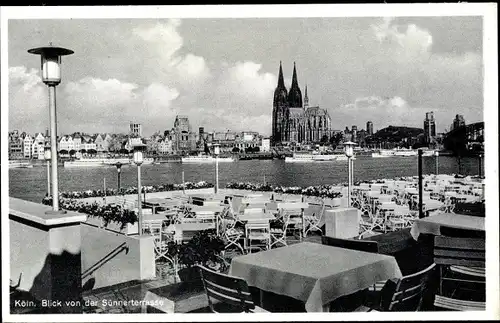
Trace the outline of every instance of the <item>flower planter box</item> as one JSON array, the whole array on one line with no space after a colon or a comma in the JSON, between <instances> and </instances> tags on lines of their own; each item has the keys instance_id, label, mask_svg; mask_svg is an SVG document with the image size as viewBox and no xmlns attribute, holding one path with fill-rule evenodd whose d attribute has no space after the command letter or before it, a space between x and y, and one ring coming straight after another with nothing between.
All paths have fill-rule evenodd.
<instances>
[{"instance_id":1,"label":"flower planter box","mask_svg":"<svg viewBox=\"0 0 500 323\"><path fill-rule=\"evenodd\" d=\"M126 235L137 234L138 234L138 222L133 223L135 224L130 224L129 222L124 230Z\"/></svg>"},{"instance_id":2,"label":"flower planter box","mask_svg":"<svg viewBox=\"0 0 500 323\"><path fill-rule=\"evenodd\" d=\"M331 199L331 206L333 207L337 207L341 206L341 199L339 198L335 198Z\"/></svg>"}]
</instances>

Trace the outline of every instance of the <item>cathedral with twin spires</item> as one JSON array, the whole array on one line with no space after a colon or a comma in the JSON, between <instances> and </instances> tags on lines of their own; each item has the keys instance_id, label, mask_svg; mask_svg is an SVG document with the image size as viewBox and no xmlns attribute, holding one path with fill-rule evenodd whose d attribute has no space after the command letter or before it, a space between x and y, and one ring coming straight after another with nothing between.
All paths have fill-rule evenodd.
<instances>
[{"instance_id":1,"label":"cathedral with twin spires","mask_svg":"<svg viewBox=\"0 0 500 323\"><path fill-rule=\"evenodd\" d=\"M295 62L293 72L292 83L288 92L285 86L282 68L280 61L278 83L274 93L272 123L272 140L274 145L278 144L297 143L318 143L325 140L329 140L331 136L331 120L327 111L316 106L310 107L307 92L307 86L306 84L304 99L302 99L302 94L298 84Z\"/></svg>"}]
</instances>

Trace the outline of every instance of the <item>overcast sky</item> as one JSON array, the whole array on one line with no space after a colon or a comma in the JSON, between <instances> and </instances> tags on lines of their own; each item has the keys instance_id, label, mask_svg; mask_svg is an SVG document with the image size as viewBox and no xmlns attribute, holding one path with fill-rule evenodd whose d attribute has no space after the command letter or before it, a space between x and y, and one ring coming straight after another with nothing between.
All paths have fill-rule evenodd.
<instances>
[{"instance_id":1,"label":"overcast sky","mask_svg":"<svg viewBox=\"0 0 500 323\"><path fill-rule=\"evenodd\" d=\"M310 105L317 105L328 110L334 129L344 129L346 125L365 129L367 120L373 121L375 130L391 125L423 127L425 112L434 111L438 132L448 128L456 114L463 114L467 123L483 121L482 17L455 17L377 18L317 18L173 19L10 20L8 24L9 84L9 128L32 133L45 130L48 124L47 89L40 80L40 59L27 53L28 48L52 44L75 50L75 55L63 57L62 64L63 81L57 88L59 133L82 132L127 132L130 121L142 123L144 136L171 128L176 115L187 115L194 130L201 126L208 130L255 130L269 136L271 129L272 99L281 60L287 87L290 83L294 61L297 67L298 79L303 94L307 82Z\"/></svg>"}]
</instances>

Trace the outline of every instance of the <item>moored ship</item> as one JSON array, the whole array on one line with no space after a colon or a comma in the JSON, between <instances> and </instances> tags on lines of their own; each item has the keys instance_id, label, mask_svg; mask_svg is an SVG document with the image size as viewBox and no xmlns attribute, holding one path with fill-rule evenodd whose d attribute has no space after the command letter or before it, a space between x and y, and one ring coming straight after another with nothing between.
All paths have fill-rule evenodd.
<instances>
[{"instance_id":1,"label":"moored ship","mask_svg":"<svg viewBox=\"0 0 500 323\"><path fill-rule=\"evenodd\" d=\"M292 157L287 157L285 158L285 162L289 163L290 162L317 162L338 161L342 161L347 160L347 156L346 156L342 154L330 154L298 153L294 153Z\"/></svg>"},{"instance_id":2,"label":"moored ship","mask_svg":"<svg viewBox=\"0 0 500 323\"><path fill-rule=\"evenodd\" d=\"M215 163L216 159L216 158L210 155L199 155L197 156L192 156L182 157L181 160L182 163ZM218 162L234 162L234 158L232 157L218 157Z\"/></svg>"},{"instance_id":3,"label":"moored ship","mask_svg":"<svg viewBox=\"0 0 500 323\"><path fill-rule=\"evenodd\" d=\"M82 158L77 160L67 161L64 162L64 167L68 168L69 167L94 167L113 166L118 163L120 163L123 165L127 165L131 163L131 159L127 158Z\"/></svg>"},{"instance_id":4,"label":"moored ship","mask_svg":"<svg viewBox=\"0 0 500 323\"><path fill-rule=\"evenodd\" d=\"M381 149L377 152L372 153L372 157L375 158L397 157L404 157L417 156L418 152L417 150L410 149L406 149L402 148L400 149L394 148L396 149Z\"/></svg>"},{"instance_id":5,"label":"moored ship","mask_svg":"<svg viewBox=\"0 0 500 323\"><path fill-rule=\"evenodd\" d=\"M34 166L29 162L13 160L9 160L9 168L31 168Z\"/></svg>"}]
</instances>

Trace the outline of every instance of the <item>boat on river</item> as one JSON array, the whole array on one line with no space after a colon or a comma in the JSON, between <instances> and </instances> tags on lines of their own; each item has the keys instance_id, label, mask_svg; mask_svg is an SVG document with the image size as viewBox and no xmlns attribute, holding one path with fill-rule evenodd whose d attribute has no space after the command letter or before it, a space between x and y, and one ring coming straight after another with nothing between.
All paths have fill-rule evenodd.
<instances>
[{"instance_id":1,"label":"boat on river","mask_svg":"<svg viewBox=\"0 0 500 323\"><path fill-rule=\"evenodd\" d=\"M77 167L98 167L113 166L119 162L123 165L131 164L132 160L129 158L83 158L64 162L64 168Z\"/></svg>"},{"instance_id":2,"label":"boat on river","mask_svg":"<svg viewBox=\"0 0 500 323\"><path fill-rule=\"evenodd\" d=\"M9 160L9 168L33 168L33 164L29 163L31 162L19 161L13 160Z\"/></svg>"},{"instance_id":3,"label":"boat on river","mask_svg":"<svg viewBox=\"0 0 500 323\"><path fill-rule=\"evenodd\" d=\"M192 156L182 157L181 160L182 163L214 163L216 162L216 158L210 155L198 155L196 156ZM218 162L233 162L236 160L232 157L218 157Z\"/></svg>"},{"instance_id":4,"label":"boat on river","mask_svg":"<svg viewBox=\"0 0 500 323\"><path fill-rule=\"evenodd\" d=\"M300 163L307 162L305 163L314 162L321 162L342 161L346 161L348 157L343 154L325 154L303 153L294 153L292 157L285 157L285 162L290 163Z\"/></svg>"},{"instance_id":5,"label":"boat on river","mask_svg":"<svg viewBox=\"0 0 500 323\"><path fill-rule=\"evenodd\" d=\"M370 155L374 158L400 157L408 157L417 156L418 154L418 150L414 149L396 148L392 149L381 149L377 152L374 152ZM424 149L423 152L422 156L425 157L430 157L435 155L435 150L428 149Z\"/></svg>"},{"instance_id":6,"label":"boat on river","mask_svg":"<svg viewBox=\"0 0 500 323\"><path fill-rule=\"evenodd\" d=\"M397 157L406 157L417 156L418 152L417 150L400 148L400 149L396 148L394 149L381 149L377 152L373 152L371 156L374 158L378 158Z\"/></svg>"}]
</instances>

